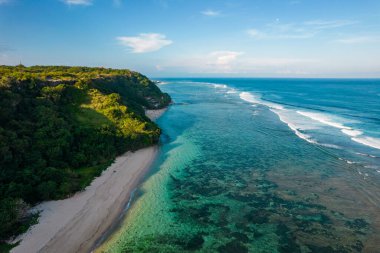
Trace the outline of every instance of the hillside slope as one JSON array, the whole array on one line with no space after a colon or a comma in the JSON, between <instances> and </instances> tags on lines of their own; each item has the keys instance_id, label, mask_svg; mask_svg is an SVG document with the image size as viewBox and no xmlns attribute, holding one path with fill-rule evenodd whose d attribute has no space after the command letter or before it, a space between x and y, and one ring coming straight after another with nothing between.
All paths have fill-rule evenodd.
<instances>
[{"instance_id":1,"label":"hillside slope","mask_svg":"<svg viewBox=\"0 0 380 253\"><path fill-rule=\"evenodd\" d=\"M30 220L26 212L29 205L45 200L63 198L85 187L118 155L128 150L134 150L157 143L160 135L160 129L144 115L144 109L157 109L167 106L170 102L169 95L161 92L159 88L146 77L136 72L100 68L50 66L36 66L32 67L16 66L0 66L0 223L0 241L25 230Z\"/></svg>"}]
</instances>

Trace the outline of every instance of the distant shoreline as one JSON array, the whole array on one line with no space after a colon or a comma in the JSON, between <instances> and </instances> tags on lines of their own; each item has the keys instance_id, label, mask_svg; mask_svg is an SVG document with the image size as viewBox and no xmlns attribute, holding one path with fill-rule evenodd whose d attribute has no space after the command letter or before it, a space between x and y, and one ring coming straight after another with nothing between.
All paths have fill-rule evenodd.
<instances>
[{"instance_id":1,"label":"distant shoreline","mask_svg":"<svg viewBox=\"0 0 380 253\"><path fill-rule=\"evenodd\" d=\"M121 156L117 157L114 163L109 167L84 190L67 199L55 201L50 201L44 202L33 208L36 211L40 211L39 223L32 227L25 233L14 240L14 242L20 241L20 244L11 250L12 253L37 252L58 252L62 253L83 252L88 252L93 248L95 244L114 223L117 219L130 199L131 195L135 189L149 170L158 152L158 145L146 148L133 152L127 152ZM147 115L151 120L155 120L165 112L166 108L164 109L147 111Z\"/></svg>"}]
</instances>

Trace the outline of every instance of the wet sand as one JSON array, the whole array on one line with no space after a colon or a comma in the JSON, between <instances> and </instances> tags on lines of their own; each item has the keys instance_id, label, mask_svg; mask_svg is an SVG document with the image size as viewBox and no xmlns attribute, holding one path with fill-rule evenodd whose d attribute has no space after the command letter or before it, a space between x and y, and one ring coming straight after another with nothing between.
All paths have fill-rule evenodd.
<instances>
[{"instance_id":1,"label":"wet sand","mask_svg":"<svg viewBox=\"0 0 380 253\"><path fill-rule=\"evenodd\" d=\"M114 163L97 178L83 191L76 194L70 198L62 200L44 202L33 209L41 211L38 224L32 227L29 231L17 239L23 239L18 246L14 248L11 252L17 253L32 252L88 252L94 244L97 239L109 228L127 203L132 192L149 169L157 153L157 147L155 146L133 152L128 152L116 159Z\"/></svg>"},{"instance_id":2,"label":"wet sand","mask_svg":"<svg viewBox=\"0 0 380 253\"><path fill-rule=\"evenodd\" d=\"M32 209L40 212L39 223L30 228L27 232L15 239L14 242L20 241L19 245L11 250L12 253L53 252L69 253L76 252L89 252L97 241L112 225L118 217L128 202L133 191L138 185L151 166L156 156L158 148L156 145L133 152L127 152L123 155L117 158L113 164L103 172L101 176L97 178L84 190L67 199L55 201L43 202ZM166 109L159 110L148 110L147 115L151 120L155 120L163 114Z\"/></svg>"}]
</instances>

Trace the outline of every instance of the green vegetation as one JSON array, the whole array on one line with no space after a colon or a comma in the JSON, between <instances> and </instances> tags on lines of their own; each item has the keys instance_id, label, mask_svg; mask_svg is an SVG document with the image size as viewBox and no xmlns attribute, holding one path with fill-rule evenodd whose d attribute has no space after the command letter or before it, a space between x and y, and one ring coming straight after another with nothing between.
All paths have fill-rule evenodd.
<instances>
[{"instance_id":1,"label":"green vegetation","mask_svg":"<svg viewBox=\"0 0 380 253\"><path fill-rule=\"evenodd\" d=\"M27 67L20 66L0 66L0 223L0 242L25 230L26 226L37 219L28 214L27 209L35 203L46 200L64 198L88 185L118 155L128 150L134 150L157 143L161 130L144 115L144 108L157 109L167 106L170 102L169 95L161 92L157 86L146 77L138 73L127 70L118 70L99 68L53 66L39 66Z\"/></svg>"}]
</instances>

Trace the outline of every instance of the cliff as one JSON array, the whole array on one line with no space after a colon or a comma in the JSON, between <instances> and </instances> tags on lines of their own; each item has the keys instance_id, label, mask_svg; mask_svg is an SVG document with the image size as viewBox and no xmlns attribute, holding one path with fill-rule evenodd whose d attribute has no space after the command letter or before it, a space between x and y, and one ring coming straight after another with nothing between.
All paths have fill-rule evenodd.
<instances>
[{"instance_id":1,"label":"cliff","mask_svg":"<svg viewBox=\"0 0 380 253\"><path fill-rule=\"evenodd\" d=\"M27 206L44 200L64 198L88 185L116 156L129 150L134 150L157 143L161 132L157 125L145 116L144 109L158 109L167 106L171 100L169 95L161 92L159 88L145 76L133 71L98 68L55 66L0 66L0 217L2 224L0 231L0 241L25 230L30 219L25 211Z\"/></svg>"}]
</instances>

